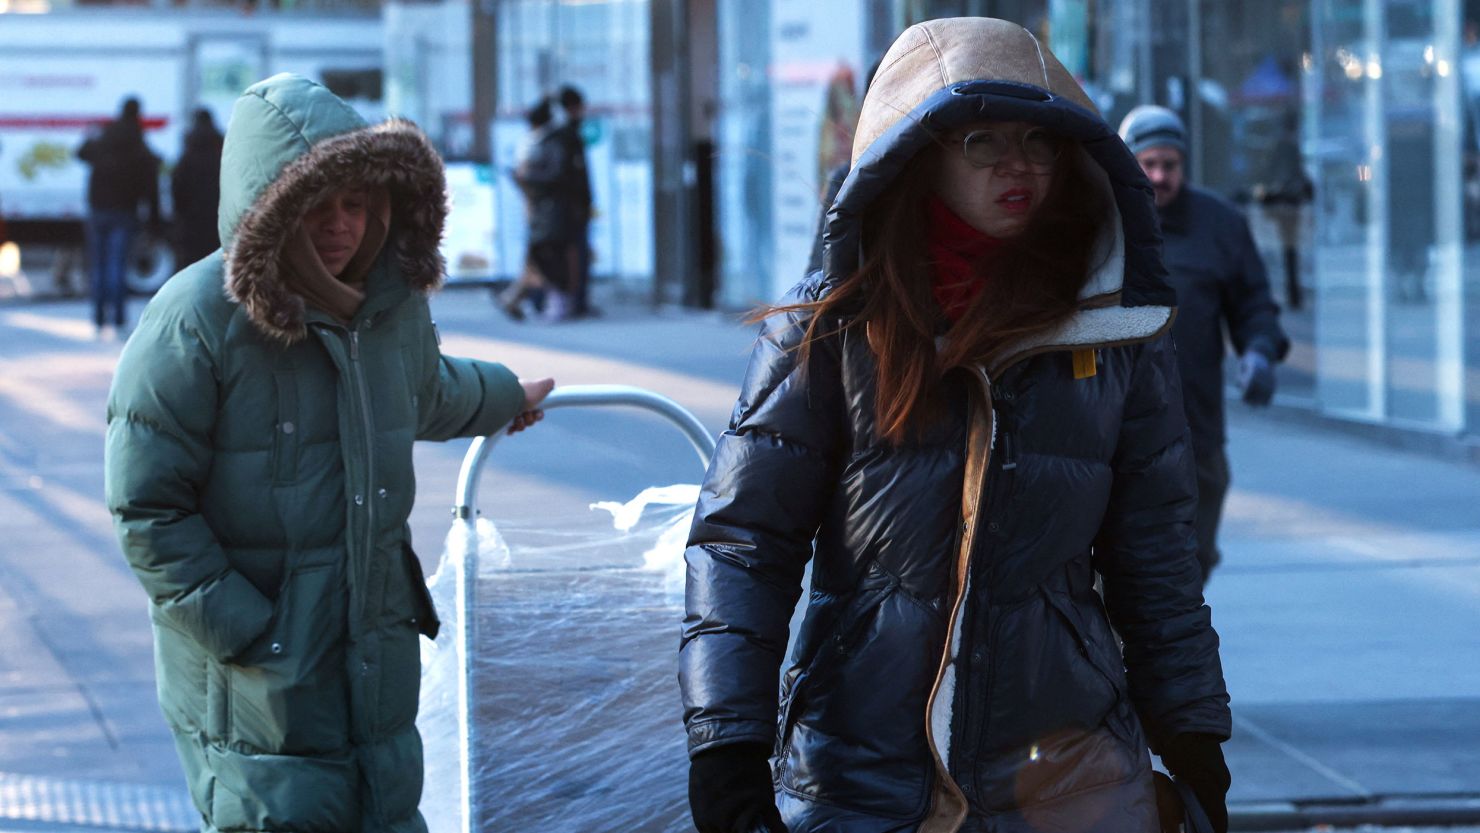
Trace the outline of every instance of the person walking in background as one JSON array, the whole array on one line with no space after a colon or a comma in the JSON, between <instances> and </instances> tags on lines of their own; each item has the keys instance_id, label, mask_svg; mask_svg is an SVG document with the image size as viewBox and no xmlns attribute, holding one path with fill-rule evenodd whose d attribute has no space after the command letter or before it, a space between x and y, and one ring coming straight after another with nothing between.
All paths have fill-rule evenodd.
<instances>
[{"instance_id":1,"label":"person walking in background","mask_svg":"<svg viewBox=\"0 0 1480 833\"><path fill-rule=\"evenodd\" d=\"M224 143L220 228L224 249L183 269L155 295L122 353L109 396L104 488L123 552L150 599L159 696L204 830L426 833L418 808L422 785L422 748L415 724L420 676L419 634L433 637L439 626L406 525L415 498L412 442L520 431L535 422L554 380L522 381L501 365L442 355L426 297L442 283L445 265L438 250L448 208L444 172L438 153L421 130L401 119L372 126L323 86L285 73L249 87L236 103Z\"/></svg>"},{"instance_id":2,"label":"person walking in background","mask_svg":"<svg viewBox=\"0 0 1480 833\"><path fill-rule=\"evenodd\" d=\"M162 229L158 188L159 160L144 142L140 100L130 96L123 103L117 119L105 125L99 133L87 139L77 152L78 158L90 166L87 190L88 217L87 230L88 260L91 278L96 332L100 338L106 336L105 327L111 325L120 335L126 328L126 275L130 254L139 231L141 208L147 209L148 230L155 235Z\"/></svg>"},{"instance_id":3,"label":"person walking in background","mask_svg":"<svg viewBox=\"0 0 1480 833\"><path fill-rule=\"evenodd\" d=\"M1263 181L1255 184L1252 195L1276 227L1279 236L1284 273L1286 302L1291 310L1300 311L1304 305L1304 293L1301 283L1300 253L1299 248L1304 208L1313 198L1313 184L1304 169L1299 143L1299 115L1293 111L1285 114L1281 121L1280 132L1267 163Z\"/></svg>"},{"instance_id":4,"label":"person walking in background","mask_svg":"<svg viewBox=\"0 0 1480 833\"><path fill-rule=\"evenodd\" d=\"M1196 523L1198 551L1204 582L1221 559L1215 540L1230 479L1225 449L1224 385L1225 329L1239 358L1238 382L1244 402L1258 407L1270 404L1276 385L1274 365L1284 359L1290 343L1279 322L1279 307L1271 296L1266 271L1245 217L1228 201L1186 182L1187 132L1180 118L1173 111L1152 104L1134 108L1123 120L1118 131L1151 182L1163 237L1164 259L1179 305L1173 332L1197 467L1199 501Z\"/></svg>"},{"instance_id":5,"label":"person walking in background","mask_svg":"<svg viewBox=\"0 0 1480 833\"><path fill-rule=\"evenodd\" d=\"M557 131L566 156L562 164L562 181L561 190L565 204L569 291L572 317L585 317L600 314L589 304L589 289L591 258L589 227L594 208L582 126L585 113L585 98L577 88L567 85L560 88L557 97L566 118Z\"/></svg>"},{"instance_id":6,"label":"person walking in background","mask_svg":"<svg viewBox=\"0 0 1480 833\"><path fill-rule=\"evenodd\" d=\"M570 315L571 262L569 256L567 206L562 189L565 184L564 167L567 162L567 150L553 123L553 108L549 98L543 98L527 113L529 131L521 142L512 175L525 200L528 234L525 262L519 278L498 299L499 307L516 322L524 320L523 304L526 299L542 295L548 320L562 321Z\"/></svg>"},{"instance_id":7,"label":"person walking in background","mask_svg":"<svg viewBox=\"0 0 1480 833\"><path fill-rule=\"evenodd\" d=\"M718 441L689 533L680 674L690 758L689 803L699 833L921 831L948 833L1153 833L1160 825L1149 747L1191 790L1221 833L1230 778L1221 749L1232 723L1215 634L1203 596L1194 535L1195 471L1171 340L1174 295L1163 279L1152 200L1141 170L1073 78L1029 31L1004 20L937 19L908 28L892 45L863 101L849 175L830 214L824 270L810 275L779 305L760 312L764 324L729 427ZM813 573L805 617L777 689L791 619L809 558Z\"/></svg>"},{"instance_id":8,"label":"person walking in background","mask_svg":"<svg viewBox=\"0 0 1480 833\"><path fill-rule=\"evenodd\" d=\"M170 181L173 213L171 240L176 270L180 270L217 250L221 246L217 227L222 147L224 139L208 109L200 108L194 112L192 128L185 138L183 150L171 175Z\"/></svg>"}]
</instances>

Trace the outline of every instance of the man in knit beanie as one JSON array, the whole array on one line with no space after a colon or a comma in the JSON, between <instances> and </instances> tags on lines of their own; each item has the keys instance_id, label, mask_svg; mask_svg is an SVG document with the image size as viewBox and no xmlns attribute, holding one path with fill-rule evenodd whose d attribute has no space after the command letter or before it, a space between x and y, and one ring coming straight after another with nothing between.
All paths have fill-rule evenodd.
<instances>
[{"instance_id":1,"label":"man in knit beanie","mask_svg":"<svg viewBox=\"0 0 1480 833\"><path fill-rule=\"evenodd\" d=\"M1222 364L1226 353L1224 330L1240 358L1238 380L1244 402L1257 406L1268 405L1276 388L1273 365L1284 358L1290 343L1279 323L1279 308L1271 296L1266 271L1244 215L1223 198L1184 181L1189 145L1186 128L1176 113L1164 107L1147 105L1134 108L1123 120L1118 133L1139 161L1153 189L1164 240L1164 260L1178 297L1178 313L1173 330L1183 382L1185 406L1196 457L1200 500L1196 524L1200 559L1205 580L1220 559L1215 539L1229 480L1225 443Z\"/></svg>"}]
</instances>

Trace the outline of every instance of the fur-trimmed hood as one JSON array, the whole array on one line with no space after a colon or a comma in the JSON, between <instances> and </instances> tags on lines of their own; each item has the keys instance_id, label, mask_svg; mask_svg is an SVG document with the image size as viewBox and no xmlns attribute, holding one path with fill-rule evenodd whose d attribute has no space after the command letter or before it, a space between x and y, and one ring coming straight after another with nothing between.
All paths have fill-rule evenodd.
<instances>
[{"instance_id":1,"label":"fur-trimmed hood","mask_svg":"<svg viewBox=\"0 0 1480 833\"><path fill-rule=\"evenodd\" d=\"M862 218L869 204L888 187L915 155L930 147L942 135L973 122L1019 120L1040 124L1074 141L1090 164L1085 166L1112 206L1094 259L1099 265L1080 296L1084 309L1057 329L1014 346L998 365L1044 350L1145 341L1168 330L1176 297L1166 282L1160 255L1160 238L1151 190L1138 163L1071 75L1030 32L1013 23L984 17L929 20L906 29L885 55L866 96L855 135L852 169L828 212L824 236L824 286L839 281L858 267L862 243Z\"/></svg>"},{"instance_id":2,"label":"fur-trimmed hood","mask_svg":"<svg viewBox=\"0 0 1480 833\"><path fill-rule=\"evenodd\" d=\"M429 292L441 285L445 265L439 249L448 206L442 159L423 132L409 121L394 119L372 126L326 88L301 76L280 74L253 85L237 100L225 138L222 161L219 226L226 266L225 290L259 330L280 343L291 344L306 336L304 300L290 289L281 270L281 253L303 213L327 194L352 182L386 188L392 202L391 225L382 256L411 290Z\"/></svg>"}]
</instances>

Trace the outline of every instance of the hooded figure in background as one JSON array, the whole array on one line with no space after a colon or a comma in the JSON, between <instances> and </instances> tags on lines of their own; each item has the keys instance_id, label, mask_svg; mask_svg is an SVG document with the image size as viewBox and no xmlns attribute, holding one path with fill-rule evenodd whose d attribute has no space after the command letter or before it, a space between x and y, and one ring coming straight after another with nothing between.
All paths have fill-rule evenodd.
<instances>
[{"instance_id":1,"label":"hooded figure in background","mask_svg":"<svg viewBox=\"0 0 1480 833\"><path fill-rule=\"evenodd\" d=\"M955 833L1152 833L1160 828L1149 751L1155 751L1224 830L1229 776L1219 744L1230 735L1230 711L1191 527L1196 503L1192 452L1170 336L1175 296L1166 285L1150 188L1136 161L1069 74L1031 33L1004 20L933 20L907 29L888 51L863 103L850 172L828 214L823 269L808 276L781 305L769 310L728 429L718 442L690 531L680 674L690 757L689 802L700 833ZM785 664L789 624L809 558L813 572L805 617Z\"/></svg>"},{"instance_id":2,"label":"hooded figure in background","mask_svg":"<svg viewBox=\"0 0 1480 833\"><path fill-rule=\"evenodd\" d=\"M160 701L206 831L345 831L421 833L422 746L415 724L420 674L419 635L434 636L438 627L406 523L414 498L412 441L484 435L528 426L552 381L523 383L503 366L441 355L427 300L444 276L439 244L447 206L442 162L426 137L408 121L370 125L326 88L298 76L279 75L250 87L236 102L224 146L219 230L225 248L175 274L151 301L121 356L108 403L105 494L127 559L150 597Z\"/></svg>"},{"instance_id":3,"label":"hooded figure in background","mask_svg":"<svg viewBox=\"0 0 1480 833\"><path fill-rule=\"evenodd\" d=\"M220 197L221 160L224 137L217 128L209 110L202 108L195 111L193 126L184 141L184 148L171 175L171 192L173 208L171 240L173 247L176 269L181 269L205 257L220 247L217 212Z\"/></svg>"}]
</instances>

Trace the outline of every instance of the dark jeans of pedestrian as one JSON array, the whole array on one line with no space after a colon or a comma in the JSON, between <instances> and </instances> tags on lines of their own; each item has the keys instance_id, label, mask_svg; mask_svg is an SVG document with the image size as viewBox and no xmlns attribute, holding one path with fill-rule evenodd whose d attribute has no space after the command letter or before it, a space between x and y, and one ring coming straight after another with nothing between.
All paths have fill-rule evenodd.
<instances>
[{"instance_id":1,"label":"dark jeans of pedestrian","mask_svg":"<svg viewBox=\"0 0 1480 833\"><path fill-rule=\"evenodd\" d=\"M570 293L572 304L572 313L577 316L584 316L590 312L589 289L591 258L591 251L589 241L589 226L581 226L578 242L572 245L570 252Z\"/></svg>"},{"instance_id":2,"label":"dark jeans of pedestrian","mask_svg":"<svg viewBox=\"0 0 1480 833\"><path fill-rule=\"evenodd\" d=\"M106 313L111 312L111 324L121 328L125 323L125 306L127 291L125 280L129 254L138 229L138 219L125 211L96 210L89 215L87 241L94 307L94 322L100 328L109 322Z\"/></svg>"},{"instance_id":3,"label":"dark jeans of pedestrian","mask_svg":"<svg viewBox=\"0 0 1480 833\"><path fill-rule=\"evenodd\" d=\"M1202 568L1204 583L1222 558L1216 540L1224 502L1230 483L1230 474L1226 455L1221 447L1215 451L1201 455L1196 460L1196 471L1199 499L1195 522L1195 527L1198 544L1198 559Z\"/></svg>"}]
</instances>

